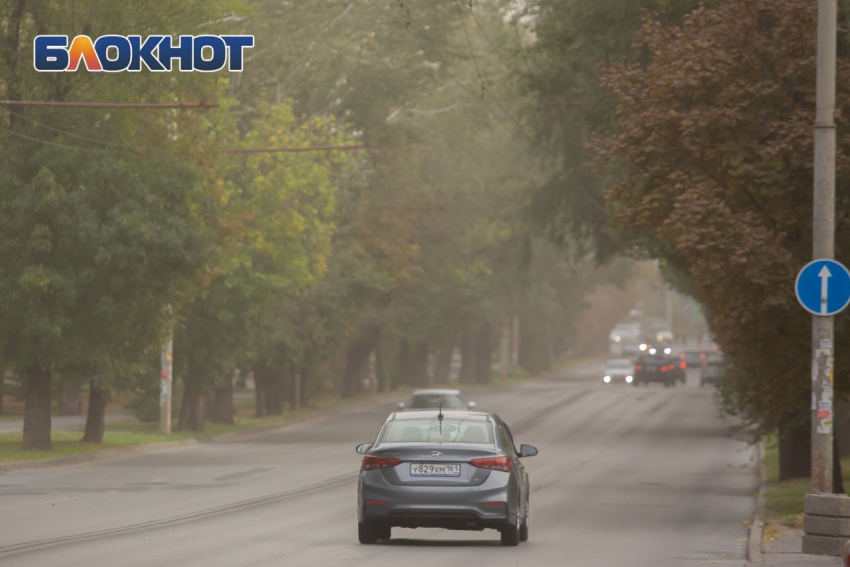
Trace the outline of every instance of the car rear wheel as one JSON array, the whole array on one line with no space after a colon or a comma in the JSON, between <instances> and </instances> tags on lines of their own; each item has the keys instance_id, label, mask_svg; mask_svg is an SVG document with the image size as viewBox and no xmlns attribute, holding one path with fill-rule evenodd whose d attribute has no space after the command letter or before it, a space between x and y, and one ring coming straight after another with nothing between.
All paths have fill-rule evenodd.
<instances>
[{"instance_id":1,"label":"car rear wheel","mask_svg":"<svg viewBox=\"0 0 850 567\"><path fill-rule=\"evenodd\" d=\"M501 544L504 546L517 546L520 541L520 531L521 527L520 523L519 512L517 514L517 519L515 524L510 526L505 526L501 531Z\"/></svg>"},{"instance_id":2,"label":"car rear wheel","mask_svg":"<svg viewBox=\"0 0 850 567\"><path fill-rule=\"evenodd\" d=\"M519 538L520 542L527 542L529 538L529 512L527 512L525 517L520 527L519 534Z\"/></svg>"},{"instance_id":3,"label":"car rear wheel","mask_svg":"<svg viewBox=\"0 0 850 567\"><path fill-rule=\"evenodd\" d=\"M373 544L377 543L378 537L378 531L375 525L367 522L358 522L358 536L360 544Z\"/></svg>"}]
</instances>

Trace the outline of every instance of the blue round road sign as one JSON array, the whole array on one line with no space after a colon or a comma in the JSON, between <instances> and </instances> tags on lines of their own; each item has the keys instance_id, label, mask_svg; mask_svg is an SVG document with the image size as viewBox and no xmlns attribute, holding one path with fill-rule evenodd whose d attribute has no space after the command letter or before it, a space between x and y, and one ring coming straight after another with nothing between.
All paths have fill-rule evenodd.
<instances>
[{"instance_id":1,"label":"blue round road sign","mask_svg":"<svg viewBox=\"0 0 850 567\"><path fill-rule=\"evenodd\" d=\"M836 260L816 260L806 265L797 276L795 289L798 300L803 307L812 314L826 316L833 315L843 310L850 302L850 271L843 265Z\"/></svg>"}]
</instances>

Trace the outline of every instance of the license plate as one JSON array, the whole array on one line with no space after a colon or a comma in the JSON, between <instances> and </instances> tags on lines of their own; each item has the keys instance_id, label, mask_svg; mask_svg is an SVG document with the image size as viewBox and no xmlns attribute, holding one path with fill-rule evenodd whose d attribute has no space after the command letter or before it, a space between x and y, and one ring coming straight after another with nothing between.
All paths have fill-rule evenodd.
<instances>
[{"instance_id":1,"label":"license plate","mask_svg":"<svg viewBox=\"0 0 850 567\"><path fill-rule=\"evenodd\" d=\"M461 470L460 464L444 464L422 463L412 463L410 471L411 476L424 477L459 477Z\"/></svg>"},{"instance_id":2,"label":"license plate","mask_svg":"<svg viewBox=\"0 0 850 567\"><path fill-rule=\"evenodd\" d=\"M648 366L647 365L646 370L651 372L659 370L657 366Z\"/></svg>"}]
</instances>

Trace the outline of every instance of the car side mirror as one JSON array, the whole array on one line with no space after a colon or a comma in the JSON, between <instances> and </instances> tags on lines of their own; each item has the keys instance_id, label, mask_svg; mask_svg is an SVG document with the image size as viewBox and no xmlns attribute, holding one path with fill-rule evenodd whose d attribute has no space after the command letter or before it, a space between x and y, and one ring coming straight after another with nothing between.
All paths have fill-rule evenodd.
<instances>
[{"instance_id":1,"label":"car side mirror","mask_svg":"<svg viewBox=\"0 0 850 567\"><path fill-rule=\"evenodd\" d=\"M356 452L360 454L366 454L374 445L374 443L369 442L367 443L363 443L357 446L356 448Z\"/></svg>"},{"instance_id":2,"label":"car side mirror","mask_svg":"<svg viewBox=\"0 0 850 567\"><path fill-rule=\"evenodd\" d=\"M473 409L477 407L477 403L473 401L469 401L467 405L467 406L469 409Z\"/></svg>"},{"instance_id":3,"label":"car side mirror","mask_svg":"<svg viewBox=\"0 0 850 567\"><path fill-rule=\"evenodd\" d=\"M397 409L404 410L405 408L405 403L403 402L399 402L397 407L399 408Z\"/></svg>"},{"instance_id":4,"label":"car side mirror","mask_svg":"<svg viewBox=\"0 0 850 567\"><path fill-rule=\"evenodd\" d=\"M538 455L538 450L533 446L525 444L522 444L520 448L519 457L530 457Z\"/></svg>"}]
</instances>

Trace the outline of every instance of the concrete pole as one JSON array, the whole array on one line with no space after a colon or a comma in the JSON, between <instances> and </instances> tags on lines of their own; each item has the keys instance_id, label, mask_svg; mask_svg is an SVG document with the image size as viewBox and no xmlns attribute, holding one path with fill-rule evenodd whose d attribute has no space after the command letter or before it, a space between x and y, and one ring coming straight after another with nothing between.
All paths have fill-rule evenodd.
<instances>
[{"instance_id":1,"label":"concrete pole","mask_svg":"<svg viewBox=\"0 0 850 567\"><path fill-rule=\"evenodd\" d=\"M814 189L813 212L813 259L834 259L835 208L835 155L836 137L834 120L836 92L837 0L818 0L816 111L814 130ZM811 409L812 431L812 493L833 493L833 453L833 316L814 316L812 338L812 402Z\"/></svg>"},{"instance_id":2,"label":"concrete pole","mask_svg":"<svg viewBox=\"0 0 850 567\"><path fill-rule=\"evenodd\" d=\"M161 381L160 404L160 433L163 435L170 435L172 426L172 414L171 416L173 375L172 370L173 364L173 330L164 346L161 359Z\"/></svg>"}]
</instances>

